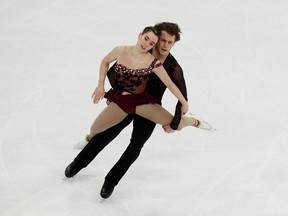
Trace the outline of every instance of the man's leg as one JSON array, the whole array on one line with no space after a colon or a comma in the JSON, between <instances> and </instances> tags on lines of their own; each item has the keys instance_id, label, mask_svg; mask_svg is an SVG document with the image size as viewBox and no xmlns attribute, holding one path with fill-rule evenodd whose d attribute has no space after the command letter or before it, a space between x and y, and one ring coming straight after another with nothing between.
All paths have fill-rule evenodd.
<instances>
[{"instance_id":1,"label":"man's leg","mask_svg":"<svg viewBox=\"0 0 288 216\"><path fill-rule=\"evenodd\" d=\"M106 198L110 197L113 192L114 188L127 171L129 168L138 157L144 144L150 137L155 127L155 123L140 116L135 115L133 123L133 129L131 139L129 144L122 156L105 177L105 181L101 189L100 194L102 198Z\"/></svg>"},{"instance_id":2,"label":"man's leg","mask_svg":"<svg viewBox=\"0 0 288 216\"><path fill-rule=\"evenodd\" d=\"M109 172L105 178L105 180L111 182L115 185L117 185L121 178L122 178L129 168L138 157L140 154L142 148L146 141L148 140L152 133L154 129L156 124L155 123L140 116L136 115L134 116L133 127L132 135L130 141L130 142L124 153L123 153L121 157L118 161Z\"/></svg>"},{"instance_id":3,"label":"man's leg","mask_svg":"<svg viewBox=\"0 0 288 216\"><path fill-rule=\"evenodd\" d=\"M111 142L126 126L130 124L134 117L133 115L128 115L126 118L116 125L100 133L99 133L92 138L84 148L76 157L72 163L66 168L65 173L66 177L72 177L78 173L81 169L85 167L97 156L99 152Z\"/></svg>"}]
</instances>

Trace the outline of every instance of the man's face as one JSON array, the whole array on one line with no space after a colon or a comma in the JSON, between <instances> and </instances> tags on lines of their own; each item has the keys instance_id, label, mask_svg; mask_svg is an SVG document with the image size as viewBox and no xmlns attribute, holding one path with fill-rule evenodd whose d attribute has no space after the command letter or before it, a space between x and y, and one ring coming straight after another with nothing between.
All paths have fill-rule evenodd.
<instances>
[{"instance_id":1,"label":"man's face","mask_svg":"<svg viewBox=\"0 0 288 216\"><path fill-rule=\"evenodd\" d=\"M171 35L165 31L161 31L161 35L160 36L157 45L156 43L156 48L159 53L159 54L164 56L168 55L172 47L174 46L175 42L175 35Z\"/></svg>"}]
</instances>

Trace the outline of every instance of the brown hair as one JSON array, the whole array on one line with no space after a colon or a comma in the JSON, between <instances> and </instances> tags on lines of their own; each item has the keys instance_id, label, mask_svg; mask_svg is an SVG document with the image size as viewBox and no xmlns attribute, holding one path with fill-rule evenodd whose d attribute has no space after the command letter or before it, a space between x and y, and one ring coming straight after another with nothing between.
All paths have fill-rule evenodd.
<instances>
[{"instance_id":1,"label":"brown hair","mask_svg":"<svg viewBox=\"0 0 288 216\"><path fill-rule=\"evenodd\" d=\"M144 28L141 34L143 35L144 34L148 32L153 32L158 38L159 36L159 32L155 27L151 26L148 26Z\"/></svg>"},{"instance_id":2,"label":"brown hair","mask_svg":"<svg viewBox=\"0 0 288 216\"><path fill-rule=\"evenodd\" d=\"M180 27L179 28L178 24L169 22L160 22L162 23L158 23L154 25L154 27L160 34L163 31L165 31L171 35L174 36L175 34L175 42L179 41L180 39L180 34L182 33Z\"/></svg>"}]
</instances>

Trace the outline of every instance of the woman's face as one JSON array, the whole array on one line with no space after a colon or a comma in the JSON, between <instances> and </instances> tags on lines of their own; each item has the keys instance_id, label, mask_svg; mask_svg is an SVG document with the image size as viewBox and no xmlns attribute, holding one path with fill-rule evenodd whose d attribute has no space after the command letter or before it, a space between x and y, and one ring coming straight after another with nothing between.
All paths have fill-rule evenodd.
<instances>
[{"instance_id":1,"label":"woman's face","mask_svg":"<svg viewBox=\"0 0 288 216\"><path fill-rule=\"evenodd\" d=\"M151 31L149 32L147 32L143 34L140 34L138 38L138 43L141 50L141 51L146 52L147 52L155 46L158 40L158 37Z\"/></svg>"}]
</instances>

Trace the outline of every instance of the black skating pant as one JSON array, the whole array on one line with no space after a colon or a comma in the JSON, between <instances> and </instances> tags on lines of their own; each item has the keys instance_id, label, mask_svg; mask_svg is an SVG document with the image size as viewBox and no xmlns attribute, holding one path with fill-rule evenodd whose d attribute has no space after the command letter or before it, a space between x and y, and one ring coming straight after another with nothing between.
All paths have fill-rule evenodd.
<instances>
[{"instance_id":1,"label":"black skating pant","mask_svg":"<svg viewBox=\"0 0 288 216\"><path fill-rule=\"evenodd\" d=\"M82 167L86 167L97 155L103 149L128 125L133 121L133 129L131 138L128 146L120 158L117 162L112 168L106 176L105 179L117 185L120 180L125 174L129 168L138 157L144 144L148 140L152 133L155 127L155 123L140 116L136 115L128 115L126 118L116 125L94 136L84 148L77 156L74 160L79 163Z\"/></svg>"}]
</instances>

